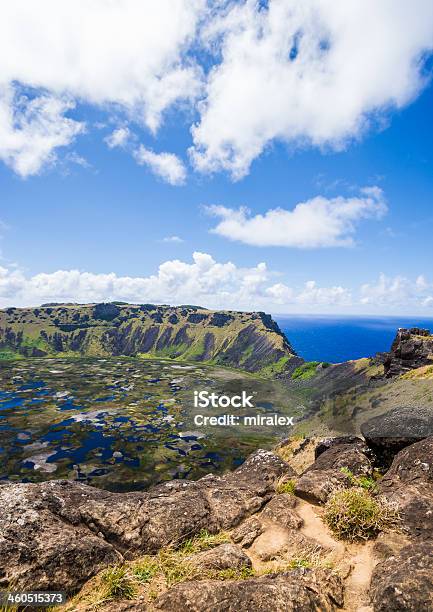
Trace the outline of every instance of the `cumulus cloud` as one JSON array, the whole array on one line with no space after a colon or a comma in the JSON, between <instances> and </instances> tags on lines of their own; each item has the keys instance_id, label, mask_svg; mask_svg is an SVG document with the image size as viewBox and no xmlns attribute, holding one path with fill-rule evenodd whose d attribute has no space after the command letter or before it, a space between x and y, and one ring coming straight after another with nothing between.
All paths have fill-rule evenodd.
<instances>
[{"instance_id":1,"label":"cumulus cloud","mask_svg":"<svg viewBox=\"0 0 433 612\"><path fill-rule=\"evenodd\" d=\"M294 304L305 307L313 306L350 306L352 303L352 296L350 290L341 286L325 287L321 287L314 281L307 281L303 287L297 292L283 283L278 283L266 289L266 294L274 300L276 304L282 305L289 304Z\"/></svg>"},{"instance_id":2,"label":"cumulus cloud","mask_svg":"<svg viewBox=\"0 0 433 612\"><path fill-rule=\"evenodd\" d=\"M32 97L9 85L2 85L0 80L0 158L20 176L25 177L40 172L43 166L55 162L56 158L55 150L70 144L78 134L84 130L84 124L65 116L66 112L74 108L74 103L67 98L44 94Z\"/></svg>"},{"instance_id":3,"label":"cumulus cloud","mask_svg":"<svg viewBox=\"0 0 433 612\"><path fill-rule=\"evenodd\" d=\"M387 208L382 190L376 186L362 189L359 196L350 198L338 197L330 199L320 196L298 204L291 211L280 208L270 210L263 214L250 216L247 207L235 210L221 206L207 206L208 212L221 220L212 232L230 239L256 246L278 246L304 248L331 247L341 247L354 245L353 236L357 223L366 218L379 218L386 213Z\"/></svg>"},{"instance_id":4,"label":"cumulus cloud","mask_svg":"<svg viewBox=\"0 0 433 612\"><path fill-rule=\"evenodd\" d=\"M428 307L433 305L433 284L427 282L424 276L420 275L414 280L400 275L389 277L382 273L376 283L365 284L361 286L360 295L360 300L363 305L376 305L389 306L404 305L406 310L412 307L424 306Z\"/></svg>"},{"instance_id":5,"label":"cumulus cloud","mask_svg":"<svg viewBox=\"0 0 433 612\"><path fill-rule=\"evenodd\" d=\"M194 143L191 153L193 162L200 171L228 170L236 180L246 174L252 161L275 139L295 145L342 148L352 139L360 137L371 124L383 118L383 111L403 107L417 95L425 83L422 72L424 52L433 48L433 3L429 0L417 0L415 4L402 0L346 0L340 3L333 0L269 0L267 8L254 0L232 3L230 10L224 9L204 29L202 36L211 49L220 53L222 59L211 72L206 85L206 93L200 107L200 121L192 128Z\"/></svg>"},{"instance_id":6,"label":"cumulus cloud","mask_svg":"<svg viewBox=\"0 0 433 612\"><path fill-rule=\"evenodd\" d=\"M120 300L135 303L168 303L174 305L192 303L215 309L264 310L277 313L299 312L303 313L346 312L408 312L409 307L414 312L429 314L433 305L433 284L421 276L413 280L402 277L389 278L382 274L375 283L349 288L341 285L321 286L314 279L297 286L275 281L276 274L263 262L251 267L241 267L229 261L219 263L209 253L193 252L192 261L170 260L163 262L155 273L147 276L119 276L113 273L99 274L76 270L64 270L27 276L20 268L0 266L0 307L17 306L34 306L46 302L94 302Z\"/></svg>"},{"instance_id":7,"label":"cumulus cloud","mask_svg":"<svg viewBox=\"0 0 433 612\"><path fill-rule=\"evenodd\" d=\"M380 0L302 0L269 0L267 4L253 0L160 0L151 3L134 0L37 0L3 0L0 4L0 53L1 141L8 143L0 149L0 158L23 177L40 171L44 164L54 161L57 148L71 144L83 127L68 115L72 105L88 104L98 108L110 124L111 114L129 123L137 123L156 134L168 109L187 106L186 121L197 118L192 130L191 160L197 170L205 172L228 170L236 180L248 172L251 162L275 139L292 145L341 148L373 125L381 125L386 111L406 106L425 86L424 59L433 42L433 5L431 0ZM22 86L34 92L25 103L19 101ZM117 146L126 133L117 131L110 142Z\"/></svg>"},{"instance_id":8,"label":"cumulus cloud","mask_svg":"<svg viewBox=\"0 0 433 612\"><path fill-rule=\"evenodd\" d=\"M181 159L174 154L165 152L161 153L156 153L151 150L146 148L142 144L134 152L133 154L138 164L147 166L155 174L171 185L181 185L185 183L186 177L186 169Z\"/></svg>"},{"instance_id":9,"label":"cumulus cloud","mask_svg":"<svg viewBox=\"0 0 433 612\"><path fill-rule=\"evenodd\" d=\"M27 277L21 269L0 267L0 303L2 307L11 306L36 305L44 302L59 301L69 301L88 302L116 300L178 304L187 303L198 303L207 307L251 310L260 308L286 311L289 306L310 307L350 303L350 292L340 287L319 287L313 280L298 288L291 288L281 283L274 284L274 274L269 271L265 263L247 268L237 266L231 262L217 262L210 254L195 252L191 262L169 260L160 265L156 274L143 277L118 276L114 274L97 274L75 270L60 270L50 274L42 273Z\"/></svg>"},{"instance_id":10,"label":"cumulus cloud","mask_svg":"<svg viewBox=\"0 0 433 612\"><path fill-rule=\"evenodd\" d=\"M128 142L131 137L131 133L128 127L119 127L109 134L104 140L110 149L120 147L124 147Z\"/></svg>"},{"instance_id":11,"label":"cumulus cloud","mask_svg":"<svg viewBox=\"0 0 433 612\"><path fill-rule=\"evenodd\" d=\"M64 99L84 102L105 109L121 109L130 118L141 123L154 132L158 129L165 110L176 102L194 100L201 89L201 69L191 60L187 51L195 36L197 25L206 4L205 0L160 0L151 4L134 0L92 0L41 0L29 3L25 0L4 0L0 7L0 78L2 129L0 140L8 143L0 151L0 157L22 176L38 172L43 163L52 160L56 148L70 143L79 127L64 116L70 106ZM28 109L15 130L16 97L12 92L17 83L44 93L28 103Z\"/></svg>"}]
</instances>

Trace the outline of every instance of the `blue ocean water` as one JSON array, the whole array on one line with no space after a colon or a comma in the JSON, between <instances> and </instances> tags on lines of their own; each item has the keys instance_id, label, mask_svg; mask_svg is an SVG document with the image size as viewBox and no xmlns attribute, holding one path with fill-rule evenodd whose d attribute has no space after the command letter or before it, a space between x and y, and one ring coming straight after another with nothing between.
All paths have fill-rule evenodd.
<instances>
[{"instance_id":1,"label":"blue ocean water","mask_svg":"<svg viewBox=\"0 0 433 612\"><path fill-rule=\"evenodd\" d=\"M274 315L275 319L293 347L300 356L309 361L325 361L334 363L371 356L378 352L388 351L396 334L398 328L420 327L429 329L433 332L433 318L403 317L362 317L328 316Z\"/></svg>"}]
</instances>

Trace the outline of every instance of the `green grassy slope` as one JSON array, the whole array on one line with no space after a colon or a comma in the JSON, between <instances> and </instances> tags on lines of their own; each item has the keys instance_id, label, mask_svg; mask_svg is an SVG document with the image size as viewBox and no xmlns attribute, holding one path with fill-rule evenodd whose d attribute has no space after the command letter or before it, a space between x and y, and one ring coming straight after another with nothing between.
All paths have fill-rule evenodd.
<instances>
[{"instance_id":1,"label":"green grassy slope","mask_svg":"<svg viewBox=\"0 0 433 612\"><path fill-rule=\"evenodd\" d=\"M303 361L296 357L293 349L270 316L260 312L212 311L194 306L183 306L179 307L109 303L80 305L72 304L45 305L37 308L10 308L0 311L0 358L30 357L62 355L67 356L101 356L124 355L145 357L165 357L173 359L212 363L272 375L299 364Z\"/></svg>"}]
</instances>

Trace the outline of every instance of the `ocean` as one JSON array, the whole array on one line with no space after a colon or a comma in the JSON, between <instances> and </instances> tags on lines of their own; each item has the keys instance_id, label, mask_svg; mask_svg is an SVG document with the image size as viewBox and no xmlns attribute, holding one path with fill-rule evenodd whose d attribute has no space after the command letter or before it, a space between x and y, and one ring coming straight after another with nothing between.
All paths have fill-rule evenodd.
<instances>
[{"instance_id":1,"label":"ocean","mask_svg":"<svg viewBox=\"0 0 433 612\"><path fill-rule=\"evenodd\" d=\"M378 352L383 352L389 350L398 328L420 327L430 329L433 333L433 318L417 317L367 317L323 316L275 315L273 316L293 347L300 356L309 361L323 361L334 363L371 356Z\"/></svg>"}]
</instances>

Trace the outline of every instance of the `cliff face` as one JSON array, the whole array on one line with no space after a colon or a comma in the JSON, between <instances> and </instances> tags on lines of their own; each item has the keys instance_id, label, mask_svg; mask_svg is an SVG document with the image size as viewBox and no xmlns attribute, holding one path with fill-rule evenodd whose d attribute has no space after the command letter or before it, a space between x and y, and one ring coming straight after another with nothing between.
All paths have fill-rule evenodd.
<instances>
[{"instance_id":1,"label":"cliff face","mask_svg":"<svg viewBox=\"0 0 433 612\"><path fill-rule=\"evenodd\" d=\"M277 373L284 369L290 361L299 362L290 344L270 316L260 312L248 313L232 311L212 311L193 306L182 306L178 307L111 303L82 305L70 304L45 305L37 308L10 308L0 311L0 357L7 358L21 355L29 357L58 355L162 357L212 363L257 372Z\"/></svg>"},{"instance_id":2,"label":"cliff face","mask_svg":"<svg viewBox=\"0 0 433 612\"><path fill-rule=\"evenodd\" d=\"M427 329L412 328L410 329L399 329L396 337L389 353L383 356L383 360L386 377L391 377L402 374L410 370L433 364L433 337Z\"/></svg>"}]
</instances>

